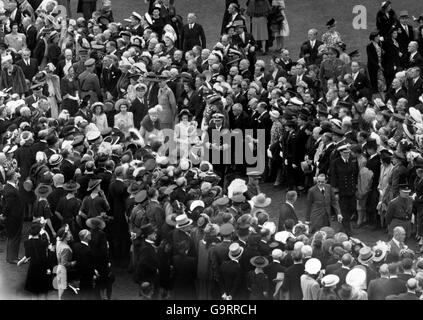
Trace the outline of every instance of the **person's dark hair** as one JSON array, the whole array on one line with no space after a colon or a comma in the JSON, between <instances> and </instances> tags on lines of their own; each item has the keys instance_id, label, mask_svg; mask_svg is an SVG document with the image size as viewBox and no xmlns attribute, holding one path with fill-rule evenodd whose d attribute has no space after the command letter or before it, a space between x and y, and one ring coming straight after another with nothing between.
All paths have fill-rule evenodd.
<instances>
[{"instance_id":1,"label":"person's dark hair","mask_svg":"<svg viewBox=\"0 0 423 320\"><path fill-rule=\"evenodd\" d=\"M150 199L154 197L156 195L157 189L153 187L152 187L148 189L147 194L148 198L150 198Z\"/></svg>"},{"instance_id":2,"label":"person's dark hair","mask_svg":"<svg viewBox=\"0 0 423 320\"><path fill-rule=\"evenodd\" d=\"M366 131L360 131L358 134L359 136L366 140L369 138L370 134Z\"/></svg>"},{"instance_id":3,"label":"person's dark hair","mask_svg":"<svg viewBox=\"0 0 423 320\"><path fill-rule=\"evenodd\" d=\"M398 272L398 263L390 263L388 266L389 274L392 275L396 275Z\"/></svg>"},{"instance_id":4,"label":"person's dark hair","mask_svg":"<svg viewBox=\"0 0 423 320\"><path fill-rule=\"evenodd\" d=\"M352 256L348 253L347 253L342 256L341 261L343 266L350 266L352 262Z\"/></svg>"},{"instance_id":5,"label":"person's dark hair","mask_svg":"<svg viewBox=\"0 0 423 320\"><path fill-rule=\"evenodd\" d=\"M294 220L292 219L287 219L284 223L285 230L292 230L295 224Z\"/></svg>"},{"instance_id":6,"label":"person's dark hair","mask_svg":"<svg viewBox=\"0 0 423 320\"><path fill-rule=\"evenodd\" d=\"M64 226L60 228L57 232L57 236L61 242L62 241L66 238L67 235L66 226Z\"/></svg>"},{"instance_id":7,"label":"person's dark hair","mask_svg":"<svg viewBox=\"0 0 423 320\"><path fill-rule=\"evenodd\" d=\"M401 262L401 266L404 271L407 270L411 270L413 265L413 260L409 258L404 258Z\"/></svg>"}]
</instances>

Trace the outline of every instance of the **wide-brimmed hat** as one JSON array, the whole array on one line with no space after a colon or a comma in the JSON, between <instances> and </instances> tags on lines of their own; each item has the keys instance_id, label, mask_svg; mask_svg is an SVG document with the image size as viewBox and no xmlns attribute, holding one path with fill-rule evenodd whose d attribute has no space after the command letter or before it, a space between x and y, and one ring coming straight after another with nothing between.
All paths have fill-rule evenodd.
<instances>
[{"instance_id":1,"label":"wide-brimmed hat","mask_svg":"<svg viewBox=\"0 0 423 320\"><path fill-rule=\"evenodd\" d=\"M286 244L289 237L290 238L295 238L293 234L291 232L287 231L279 231L281 232L277 232L274 237L275 240L283 244Z\"/></svg>"},{"instance_id":2,"label":"wide-brimmed hat","mask_svg":"<svg viewBox=\"0 0 423 320\"><path fill-rule=\"evenodd\" d=\"M229 251L228 255L231 260L238 260L241 256L244 250L245 249L238 244L240 243L235 243L237 242L233 243L229 246Z\"/></svg>"},{"instance_id":3,"label":"wide-brimmed hat","mask_svg":"<svg viewBox=\"0 0 423 320\"><path fill-rule=\"evenodd\" d=\"M47 197L52 191L52 187L48 185L44 184L40 184L35 190L34 192L37 197Z\"/></svg>"},{"instance_id":4,"label":"wide-brimmed hat","mask_svg":"<svg viewBox=\"0 0 423 320\"><path fill-rule=\"evenodd\" d=\"M375 246L372 247L374 254L373 261L375 262L379 262L383 260L386 256L388 251L389 251L389 247L387 243L382 241L378 241Z\"/></svg>"},{"instance_id":5,"label":"wide-brimmed hat","mask_svg":"<svg viewBox=\"0 0 423 320\"><path fill-rule=\"evenodd\" d=\"M364 288L366 283L366 273L365 269L359 267L355 267L348 272L346 276L346 283L352 287L355 288Z\"/></svg>"},{"instance_id":6,"label":"wide-brimmed hat","mask_svg":"<svg viewBox=\"0 0 423 320\"><path fill-rule=\"evenodd\" d=\"M314 275L318 273L321 269L322 265L319 259L313 258L311 258L306 262L305 267L305 272L307 272L309 274Z\"/></svg>"},{"instance_id":7,"label":"wide-brimmed hat","mask_svg":"<svg viewBox=\"0 0 423 320\"><path fill-rule=\"evenodd\" d=\"M260 208L264 208L270 205L272 200L271 198L265 197L267 196L263 193L261 193L251 199L254 205L254 207Z\"/></svg>"},{"instance_id":8,"label":"wide-brimmed hat","mask_svg":"<svg viewBox=\"0 0 423 320\"><path fill-rule=\"evenodd\" d=\"M140 190L140 191L136 193L135 198L134 196L135 203L143 203L147 198L147 194L146 190Z\"/></svg>"},{"instance_id":9,"label":"wide-brimmed hat","mask_svg":"<svg viewBox=\"0 0 423 320\"><path fill-rule=\"evenodd\" d=\"M94 189L99 185L101 184L102 180L103 179L90 179L89 182L87 189L87 191L90 191Z\"/></svg>"},{"instance_id":10,"label":"wide-brimmed hat","mask_svg":"<svg viewBox=\"0 0 423 320\"><path fill-rule=\"evenodd\" d=\"M266 267L269 263L267 259L265 257L261 256L256 256L252 258L251 257L250 262L254 267L258 268L262 268Z\"/></svg>"},{"instance_id":11,"label":"wide-brimmed hat","mask_svg":"<svg viewBox=\"0 0 423 320\"><path fill-rule=\"evenodd\" d=\"M362 247L359 252L358 261L362 264L364 264L370 262L374 257L374 253L370 247L366 246Z\"/></svg>"},{"instance_id":12,"label":"wide-brimmed hat","mask_svg":"<svg viewBox=\"0 0 423 320\"><path fill-rule=\"evenodd\" d=\"M60 164L63 160L63 156L59 154L54 154L52 155L51 155L48 161L50 166L56 166Z\"/></svg>"},{"instance_id":13,"label":"wide-brimmed hat","mask_svg":"<svg viewBox=\"0 0 423 320\"><path fill-rule=\"evenodd\" d=\"M65 185L64 183L63 190L68 191L75 191L79 189L80 187L80 185L74 181L72 180L70 181L68 181Z\"/></svg>"},{"instance_id":14,"label":"wide-brimmed hat","mask_svg":"<svg viewBox=\"0 0 423 320\"><path fill-rule=\"evenodd\" d=\"M89 218L86 222L86 224L89 228L94 229L98 229L102 230L105 228L106 224L105 223L102 219L95 217L91 218Z\"/></svg>"},{"instance_id":15,"label":"wide-brimmed hat","mask_svg":"<svg viewBox=\"0 0 423 320\"><path fill-rule=\"evenodd\" d=\"M178 229L183 228L189 226L193 223L193 220L189 218L188 217L186 214L182 214L178 216L177 216L175 220L176 222L176 228Z\"/></svg>"},{"instance_id":16,"label":"wide-brimmed hat","mask_svg":"<svg viewBox=\"0 0 423 320\"><path fill-rule=\"evenodd\" d=\"M155 227L150 223L144 225L139 229L141 229L141 233L143 237L146 237L152 234L157 231Z\"/></svg>"},{"instance_id":17,"label":"wide-brimmed hat","mask_svg":"<svg viewBox=\"0 0 423 320\"><path fill-rule=\"evenodd\" d=\"M176 224L176 220L177 214L173 213L168 215L167 215L165 219L166 224L170 226L175 227L177 223Z\"/></svg>"},{"instance_id":18,"label":"wide-brimmed hat","mask_svg":"<svg viewBox=\"0 0 423 320\"><path fill-rule=\"evenodd\" d=\"M322 278L321 282L323 287L329 288L330 287L336 286L339 283L340 279L337 275L331 274L329 274Z\"/></svg>"},{"instance_id":19,"label":"wide-brimmed hat","mask_svg":"<svg viewBox=\"0 0 423 320\"><path fill-rule=\"evenodd\" d=\"M141 188L139 184L135 182L133 182L128 186L127 191L130 194L135 194L139 192Z\"/></svg>"}]
</instances>

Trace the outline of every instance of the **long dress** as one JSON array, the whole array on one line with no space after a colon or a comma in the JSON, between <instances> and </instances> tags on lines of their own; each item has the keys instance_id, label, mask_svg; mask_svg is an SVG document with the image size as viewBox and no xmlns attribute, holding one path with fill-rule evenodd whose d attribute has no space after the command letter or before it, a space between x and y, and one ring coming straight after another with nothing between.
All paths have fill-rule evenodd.
<instances>
[{"instance_id":1,"label":"long dress","mask_svg":"<svg viewBox=\"0 0 423 320\"><path fill-rule=\"evenodd\" d=\"M59 300L61 297L63 292L67 287L67 280L71 274L71 269L70 271L72 256L72 250L66 242L58 240L56 244L56 254L58 265L57 275L57 279L59 295Z\"/></svg>"},{"instance_id":2,"label":"long dress","mask_svg":"<svg viewBox=\"0 0 423 320\"><path fill-rule=\"evenodd\" d=\"M47 252L48 242L38 238L31 238L24 242L25 253L25 257L30 258L26 281L25 284L25 290L26 290L35 294L46 293L49 289L49 276L47 275L48 263L48 259Z\"/></svg>"},{"instance_id":3,"label":"long dress","mask_svg":"<svg viewBox=\"0 0 423 320\"><path fill-rule=\"evenodd\" d=\"M171 89L167 86L159 89L158 94L158 104L163 107L163 111L159 115L160 120L162 129L166 128L173 129L174 125L174 121L176 112L176 101L175 96Z\"/></svg>"},{"instance_id":4,"label":"long dress","mask_svg":"<svg viewBox=\"0 0 423 320\"><path fill-rule=\"evenodd\" d=\"M119 128L125 135L127 138L129 135L129 130L130 128L134 128L133 116L132 112L128 112L125 114L119 113L114 116L114 123L115 127Z\"/></svg>"}]
</instances>

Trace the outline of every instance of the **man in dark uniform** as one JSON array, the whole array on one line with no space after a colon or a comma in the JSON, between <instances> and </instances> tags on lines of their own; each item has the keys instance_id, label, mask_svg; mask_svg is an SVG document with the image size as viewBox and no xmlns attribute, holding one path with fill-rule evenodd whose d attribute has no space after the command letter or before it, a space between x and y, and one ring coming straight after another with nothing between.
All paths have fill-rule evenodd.
<instances>
[{"instance_id":1,"label":"man in dark uniform","mask_svg":"<svg viewBox=\"0 0 423 320\"><path fill-rule=\"evenodd\" d=\"M223 127L223 123L224 115L220 113L215 113L213 116L213 121L210 125L207 131L208 137L208 141L205 142L205 146L209 151L209 162L212 163L215 172L221 177L220 184L223 185L225 177L226 169L230 159L229 141L225 136L230 134L229 130Z\"/></svg>"},{"instance_id":2,"label":"man in dark uniform","mask_svg":"<svg viewBox=\"0 0 423 320\"><path fill-rule=\"evenodd\" d=\"M112 98L116 100L118 96L118 93L116 87L118 81L122 73L115 62L118 62L113 60L118 58L111 55L106 55L103 59L103 65L101 75L101 86L104 93L104 98L108 99Z\"/></svg>"},{"instance_id":3,"label":"man in dark uniform","mask_svg":"<svg viewBox=\"0 0 423 320\"><path fill-rule=\"evenodd\" d=\"M79 75L85 71L85 63L89 57L89 53L87 49L83 48L81 48L78 50L78 54L79 60L80 61L73 63L72 67L73 67L75 73L75 77L78 78Z\"/></svg>"},{"instance_id":4,"label":"man in dark uniform","mask_svg":"<svg viewBox=\"0 0 423 320\"><path fill-rule=\"evenodd\" d=\"M94 73L95 67L95 60L91 58L84 63L86 70L79 75L78 78L80 86L80 97L83 98L89 95L91 104L96 103L94 102L102 101L102 97L99 79L97 75Z\"/></svg>"},{"instance_id":5,"label":"man in dark uniform","mask_svg":"<svg viewBox=\"0 0 423 320\"><path fill-rule=\"evenodd\" d=\"M381 168L381 161L379 156L377 153L377 144L375 139L369 139L364 147L366 150L369 157L366 166L369 170L373 172L372 184L367 198L366 208L366 212L368 216L368 220L373 227L377 228L378 221L377 223L378 212L376 207L379 201L379 192L378 188L380 172Z\"/></svg>"},{"instance_id":6,"label":"man in dark uniform","mask_svg":"<svg viewBox=\"0 0 423 320\"><path fill-rule=\"evenodd\" d=\"M296 128L297 127L295 121L289 120L285 123L286 137L283 143L283 155L284 163L286 167L286 172L287 186L289 190L295 190L297 181L300 164L297 160L297 150L298 146Z\"/></svg>"},{"instance_id":7,"label":"man in dark uniform","mask_svg":"<svg viewBox=\"0 0 423 320\"><path fill-rule=\"evenodd\" d=\"M413 201L410 195L411 190L408 185L400 185L400 192L399 196L393 199L388 205L386 216L386 222L388 226L388 231L390 235L393 235L393 231L395 227L399 226L403 227L406 232L406 238L410 237L411 233L411 220Z\"/></svg>"},{"instance_id":8,"label":"man in dark uniform","mask_svg":"<svg viewBox=\"0 0 423 320\"><path fill-rule=\"evenodd\" d=\"M351 232L350 217L354 214L356 207L356 198L355 196L357 188L358 172L358 164L355 158L350 157L351 150L349 144L346 144L339 147L340 157L338 158L331 164L330 175L331 186L334 188L335 194L338 194L340 207L342 216L342 222L344 230L347 235L351 235L352 231Z\"/></svg>"}]
</instances>

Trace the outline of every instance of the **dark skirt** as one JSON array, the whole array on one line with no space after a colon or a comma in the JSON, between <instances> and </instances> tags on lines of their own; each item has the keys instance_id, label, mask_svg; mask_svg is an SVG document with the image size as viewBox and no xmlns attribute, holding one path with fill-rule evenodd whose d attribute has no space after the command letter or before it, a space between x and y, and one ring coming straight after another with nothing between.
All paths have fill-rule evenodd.
<instances>
[{"instance_id":1,"label":"dark skirt","mask_svg":"<svg viewBox=\"0 0 423 320\"><path fill-rule=\"evenodd\" d=\"M25 285L25 290L35 294L45 293L49 291L50 285L50 277L47 273L48 265L47 247L47 243L40 239L31 239L24 242L25 251L25 256L30 258L28 270Z\"/></svg>"}]
</instances>

